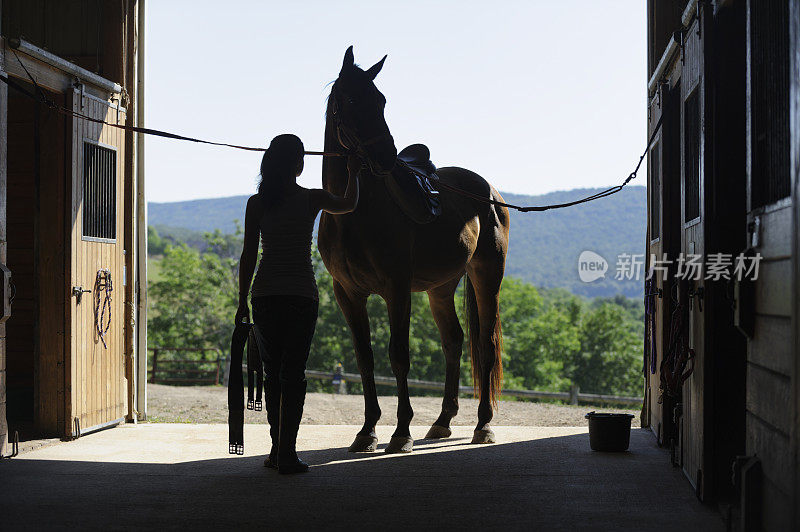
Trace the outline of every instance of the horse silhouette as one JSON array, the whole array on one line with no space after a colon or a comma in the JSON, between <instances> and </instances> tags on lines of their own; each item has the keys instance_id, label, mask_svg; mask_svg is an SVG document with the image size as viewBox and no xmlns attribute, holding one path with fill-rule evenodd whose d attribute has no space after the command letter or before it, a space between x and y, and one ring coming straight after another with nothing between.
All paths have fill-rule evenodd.
<instances>
[{"instance_id":1,"label":"horse silhouette","mask_svg":"<svg viewBox=\"0 0 800 532\"><path fill-rule=\"evenodd\" d=\"M496 440L490 424L502 380L502 338L499 311L499 292L504 271L509 235L509 213L506 207L482 203L442 188L439 194L441 213L433 222L420 226L406 216L389 194L383 178L395 165L397 150L384 117L385 98L373 83L386 57L365 71L354 64L352 45L346 52L340 73L328 98L324 151L359 154L367 167L361 172L359 205L352 213L341 215L321 214L317 243L324 262L332 276L335 296L351 331L365 396L365 421L349 450L353 452L373 451L378 447L375 426L381 415L374 378L374 362L366 303L369 294L377 294L386 301L391 331L389 355L398 390L398 425L385 452L410 452L414 444L408 428L413 416L407 381L410 366L409 335L411 292L427 291L434 320L440 332L446 364L445 387L441 413L425 438L449 438L451 419L457 414L460 366L464 334L455 309L454 295L461 278L465 276L465 307L474 386L480 398L473 443L491 443ZM489 200L504 201L498 192L478 174L463 168L448 167L437 170L440 181ZM343 195L348 177L346 158L330 156L323 161L322 181L325 189L336 195Z\"/></svg>"}]
</instances>

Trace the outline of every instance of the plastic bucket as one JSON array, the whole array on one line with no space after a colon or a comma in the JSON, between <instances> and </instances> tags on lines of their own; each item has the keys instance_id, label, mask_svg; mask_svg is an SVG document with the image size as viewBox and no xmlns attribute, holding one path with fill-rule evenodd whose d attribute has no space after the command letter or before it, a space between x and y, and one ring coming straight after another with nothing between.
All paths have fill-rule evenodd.
<instances>
[{"instance_id":1,"label":"plastic bucket","mask_svg":"<svg viewBox=\"0 0 800 532\"><path fill-rule=\"evenodd\" d=\"M625 451L629 448L631 421L634 416L631 414L597 413L593 411L584 416L588 419L590 446L592 450L610 452L620 452Z\"/></svg>"}]
</instances>

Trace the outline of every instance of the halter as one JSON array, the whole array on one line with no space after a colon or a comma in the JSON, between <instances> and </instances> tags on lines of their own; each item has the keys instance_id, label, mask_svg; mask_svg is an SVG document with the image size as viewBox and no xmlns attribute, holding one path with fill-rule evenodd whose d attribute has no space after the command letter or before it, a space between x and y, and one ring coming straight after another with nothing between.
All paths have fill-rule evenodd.
<instances>
[{"instance_id":1,"label":"halter","mask_svg":"<svg viewBox=\"0 0 800 532\"><path fill-rule=\"evenodd\" d=\"M337 139L342 148L349 152L356 154L366 161L369 157L365 147L387 140L392 140L391 134L387 132L369 138L361 141L353 128L344 123L339 110L338 93L334 85L331 94L333 98L332 107L332 117L336 129Z\"/></svg>"}]
</instances>

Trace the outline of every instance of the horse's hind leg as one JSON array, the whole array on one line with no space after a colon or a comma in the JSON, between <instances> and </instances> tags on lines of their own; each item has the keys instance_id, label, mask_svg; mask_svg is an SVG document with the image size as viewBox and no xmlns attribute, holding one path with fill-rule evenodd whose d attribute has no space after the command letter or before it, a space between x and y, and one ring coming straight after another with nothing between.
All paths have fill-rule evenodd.
<instances>
[{"instance_id":1,"label":"horse's hind leg","mask_svg":"<svg viewBox=\"0 0 800 532\"><path fill-rule=\"evenodd\" d=\"M493 406L494 394L499 392L500 382L502 378L501 351L501 332L499 312L499 292L502 279L502 269L476 267L469 272L469 278L474 289L478 318L478 332L473 336L475 331L471 330L471 337L477 341L478 352L474 354L479 357L479 369L478 384L480 391L480 398L478 410L478 423L474 432L473 443L495 443L495 436L490 426L493 415ZM477 324L471 323L469 327L473 328Z\"/></svg>"},{"instance_id":2,"label":"horse's hind leg","mask_svg":"<svg viewBox=\"0 0 800 532\"><path fill-rule=\"evenodd\" d=\"M459 408L458 401L460 370L460 365L464 335L456 311L454 303L454 293L461 278L457 278L428 292L430 306L434 320L440 332L442 347L446 363L445 388L440 415L431 427L427 434L425 439L444 438L451 436L450 422L457 413Z\"/></svg>"},{"instance_id":3,"label":"horse's hind leg","mask_svg":"<svg viewBox=\"0 0 800 532\"><path fill-rule=\"evenodd\" d=\"M366 306L366 297L357 297L348 293L340 283L334 281L334 293L338 303L350 328L359 369L361 374L365 404L365 422L349 449L350 452L372 452L376 450L378 441L375 431L375 426L381 415L374 378L374 357L371 345L369 321Z\"/></svg>"}]
</instances>

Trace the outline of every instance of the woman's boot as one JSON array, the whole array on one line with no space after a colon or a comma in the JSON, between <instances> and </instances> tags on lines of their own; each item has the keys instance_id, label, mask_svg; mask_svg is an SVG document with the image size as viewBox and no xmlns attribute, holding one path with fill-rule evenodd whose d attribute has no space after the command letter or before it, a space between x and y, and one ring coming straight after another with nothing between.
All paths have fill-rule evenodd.
<instances>
[{"instance_id":1,"label":"woman's boot","mask_svg":"<svg viewBox=\"0 0 800 532\"><path fill-rule=\"evenodd\" d=\"M280 474L289 474L309 471L309 465L299 459L296 452L296 439L302 415L306 392L307 382L303 381L298 383L284 384L281 391L280 425L278 463L278 469Z\"/></svg>"},{"instance_id":2,"label":"woman's boot","mask_svg":"<svg viewBox=\"0 0 800 532\"><path fill-rule=\"evenodd\" d=\"M278 468L279 429L280 425L281 392L280 382L277 376L268 375L265 381L265 405L267 413L268 422L270 426L271 448L269 455L264 462L264 466L274 469Z\"/></svg>"}]
</instances>

